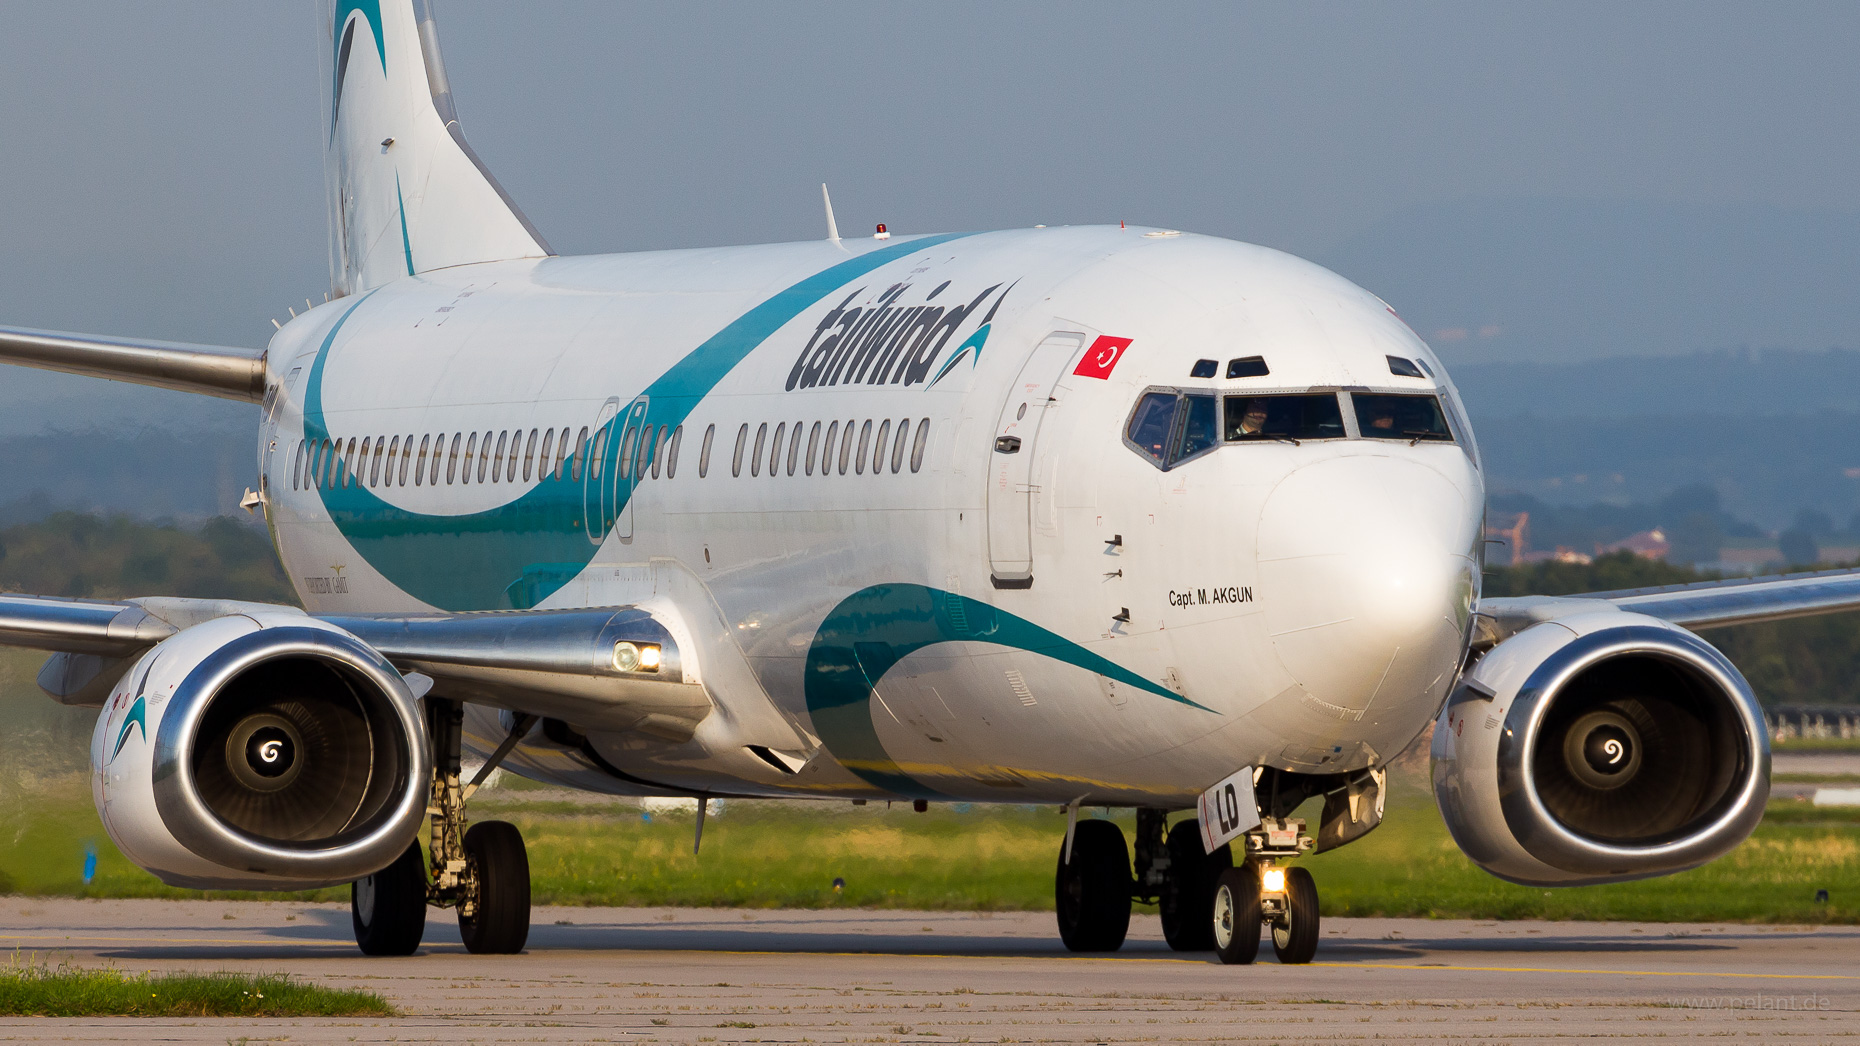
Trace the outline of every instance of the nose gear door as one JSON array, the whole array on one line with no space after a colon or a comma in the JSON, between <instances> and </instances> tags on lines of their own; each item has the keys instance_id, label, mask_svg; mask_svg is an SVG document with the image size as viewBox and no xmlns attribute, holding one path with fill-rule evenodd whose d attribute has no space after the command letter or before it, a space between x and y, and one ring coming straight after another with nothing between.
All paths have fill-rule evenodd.
<instances>
[{"instance_id":1,"label":"nose gear door","mask_svg":"<svg viewBox=\"0 0 1860 1046\"><path fill-rule=\"evenodd\" d=\"M1056 332L1047 336L1034 350L1021 369L1004 402L993 435L988 502L989 550L992 582L996 588L1029 588L1033 582L1031 536L1033 485L1031 481L1042 420L1054 400L1052 394L1059 377L1085 341L1082 333Z\"/></svg>"}]
</instances>

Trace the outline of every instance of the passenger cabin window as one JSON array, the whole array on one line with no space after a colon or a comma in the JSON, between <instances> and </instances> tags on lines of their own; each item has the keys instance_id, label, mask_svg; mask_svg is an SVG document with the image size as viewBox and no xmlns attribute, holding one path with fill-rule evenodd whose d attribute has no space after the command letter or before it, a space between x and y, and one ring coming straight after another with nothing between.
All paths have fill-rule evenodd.
<instances>
[{"instance_id":1,"label":"passenger cabin window","mask_svg":"<svg viewBox=\"0 0 1860 1046\"><path fill-rule=\"evenodd\" d=\"M1436 396L1425 395L1352 393L1352 397L1359 430L1363 437L1375 439L1400 439L1412 442L1427 441L1450 442L1454 439Z\"/></svg>"},{"instance_id":2,"label":"passenger cabin window","mask_svg":"<svg viewBox=\"0 0 1860 1046\"><path fill-rule=\"evenodd\" d=\"M675 479L679 453L682 441L683 427L681 423L673 429L665 456L665 474L667 479Z\"/></svg>"},{"instance_id":3,"label":"passenger cabin window","mask_svg":"<svg viewBox=\"0 0 1860 1046\"><path fill-rule=\"evenodd\" d=\"M1227 396L1225 405L1224 439L1229 442L1332 439L1345 437L1345 430L1337 397L1334 393L1281 395Z\"/></svg>"},{"instance_id":4,"label":"passenger cabin window","mask_svg":"<svg viewBox=\"0 0 1860 1046\"><path fill-rule=\"evenodd\" d=\"M715 432L715 424L707 426L705 433L701 442L699 465L699 475L700 479L707 477L711 453Z\"/></svg>"},{"instance_id":5,"label":"passenger cabin window","mask_svg":"<svg viewBox=\"0 0 1860 1046\"><path fill-rule=\"evenodd\" d=\"M911 453L910 468L912 473L917 473L921 468L926 447L930 424L929 419L925 418L919 422Z\"/></svg>"}]
</instances>

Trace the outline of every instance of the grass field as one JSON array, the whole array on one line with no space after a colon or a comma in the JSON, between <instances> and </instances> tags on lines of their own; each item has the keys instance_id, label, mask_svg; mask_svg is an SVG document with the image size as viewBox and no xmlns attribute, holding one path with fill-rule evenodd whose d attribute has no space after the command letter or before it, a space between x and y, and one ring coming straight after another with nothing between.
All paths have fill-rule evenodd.
<instances>
[{"instance_id":1,"label":"grass field","mask_svg":"<svg viewBox=\"0 0 1860 1046\"><path fill-rule=\"evenodd\" d=\"M554 904L779 907L867 907L975 910L1050 909L1052 872L1064 820L1055 809L940 806L918 815L904 805L855 807L845 803L730 803L707 824L702 855L691 854L692 815L677 813L645 815L631 805L553 801L544 793L486 794L474 807L475 817L511 820L521 828L530 850L535 901ZM1384 826L1352 846L1306 860L1318 879L1327 915L1860 923L1860 812L1778 800L1754 836L1730 856L1690 873L1634 883L1552 890L1514 886L1485 874L1458 852L1426 793L1411 783L1394 791ZM12 843L0 848L0 884L17 893L98 897L192 897L200 894L166 887L125 860L104 838L87 799L66 794L12 809L2 819ZM346 887L289 896L320 900L347 900ZM88 886L81 875L87 846L97 850L97 871ZM1130 832L1132 818L1121 811L1115 818ZM215 892L214 897L277 897Z\"/></svg>"},{"instance_id":2,"label":"grass field","mask_svg":"<svg viewBox=\"0 0 1860 1046\"><path fill-rule=\"evenodd\" d=\"M17 960L0 970L0 1016L88 1017L97 1016L221 1017L394 1016L395 1011L384 999L371 992L334 989L308 984L283 975L252 975L229 973L132 973L113 968L50 967Z\"/></svg>"}]
</instances>

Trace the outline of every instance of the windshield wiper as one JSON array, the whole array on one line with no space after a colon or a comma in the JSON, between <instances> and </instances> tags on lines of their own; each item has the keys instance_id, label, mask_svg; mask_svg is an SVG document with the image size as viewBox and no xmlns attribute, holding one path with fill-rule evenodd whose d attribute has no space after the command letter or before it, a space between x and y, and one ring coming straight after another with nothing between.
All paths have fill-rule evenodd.
<instances>
[{"instance_id":1,"label":"windshield wiper","mask_svg":"<svg viewBox=\"0 0 1860 1046\"><path fill-rule=\"evenodd\" d=\"M1264 432L1260 434L1275 441L1288 442L1295 446L1301 446L1301 441L1285 433Z\"/></svg>"},{"instance_id":2,"label":"windshield wiper","mask_svg":"<svg viewBox=\"0 0 1860 1046\"><path fill-rule=\"evenodd\" d=\"M1401 435L1410 437L1410 446L1416 446L1421 439L1438 439L1449 438L1435 430L1405 430Z\"/></svg>"}]
</instances>

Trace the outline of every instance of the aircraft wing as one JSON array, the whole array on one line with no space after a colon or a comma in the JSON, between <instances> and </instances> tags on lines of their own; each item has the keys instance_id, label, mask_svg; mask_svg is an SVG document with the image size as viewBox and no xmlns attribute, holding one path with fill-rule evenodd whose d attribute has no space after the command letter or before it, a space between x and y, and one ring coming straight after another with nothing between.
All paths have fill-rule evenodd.
<instances>
[{"instance_id":1,"label":"aircraft wing","mask_svg":"<svg viewBox=\"0 0 1860 1046\"><path fill-rule=\"evenodd\" d=\"M1755 578L1726 580L1555 597L1539 596L1490 598L1479 601L1479 642L1499 641L1535 623L1581 611L1608 608L1646 614L1696 631L1860 609L1860 570L1842 569Z\"/></svg>"},{"instance_id":2,"label":"aircraft wing","mask_svg":"<svg viewBox=\"0 0 1860 1046\"><path fill-rule=\"evenodd\" d=\"M263 353L253 350L7 327L0 327L0 362L97 377L258 403L264 396L265 373Z\"/></svg>"},{"instance_id":3,"label":"aircraft wing","mask_svg":"<svg viewBox=\"0 0 1860 1046\"><path fill-rule=\"evenodd\" d=\"M687 740L713 707L704 687L684 670L675 633L649 611L631 606L591 609L412 615L317 615L318 619L346 630L381 653L402 672L428 676L442 696L572 721L585 729L634 730L677 741ZM0 644L54 651L39 675L39 685L58 701L75 705L101 705L116 682L141 653L184 628L215 618L255 611L303 613L295 608L233 601L155 597L114 602L0 594ZM617 666L616 646L624 642L657 650L657 668Z\"/></svg>"}]
</instances>

